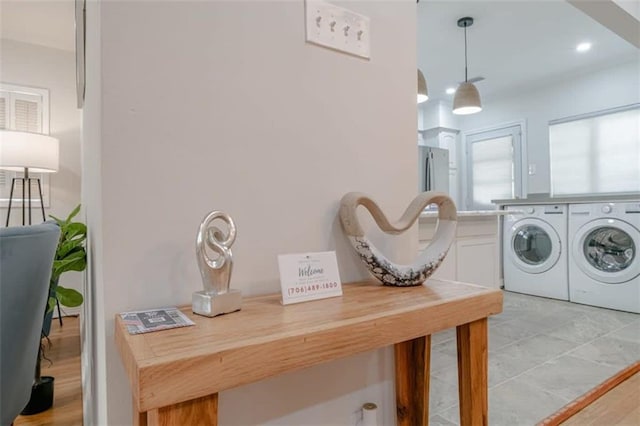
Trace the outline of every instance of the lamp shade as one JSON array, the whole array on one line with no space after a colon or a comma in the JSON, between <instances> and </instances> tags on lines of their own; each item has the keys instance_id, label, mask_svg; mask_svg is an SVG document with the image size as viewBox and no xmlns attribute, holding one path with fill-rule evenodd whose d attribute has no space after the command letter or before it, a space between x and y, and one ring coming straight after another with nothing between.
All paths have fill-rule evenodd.
<instances>
[{"instance_id":1,"label":"lamp shade","mask_svg":"<svg viewBox=\"0 0 640 426\"><path fill-rule=\"evenodd\" d=\"M456 90L453 105L453 114L464 115L476 113L482 110L479 92L473 83L467 82L462 82Z\"/></svg>"},{"instance_id":2,"label":"lamp shade","mask_svg":"<svg viewBox=\"0 0 640 426\"><path fill-rule=\"evenodd\" d=\"M417 73L417 83L418 87L417 96L417 103L421 103L427 101L428 99L428 91L425 78L422 72L418 68Z\"/></svg>"},{"instance_id":3,"label":"lamp shade","mask_svg":"<svg viewBox=\"0 0 640 426\"><path fill-rule=\"evenodd\" d=\"M59 165L59 143L58 139L45 135L41 134L17 131L0 130L0 169L15 171L22 171L26 168L33 172L40 173L44 173L57 172Z\"/></svg>"}]
</instances>

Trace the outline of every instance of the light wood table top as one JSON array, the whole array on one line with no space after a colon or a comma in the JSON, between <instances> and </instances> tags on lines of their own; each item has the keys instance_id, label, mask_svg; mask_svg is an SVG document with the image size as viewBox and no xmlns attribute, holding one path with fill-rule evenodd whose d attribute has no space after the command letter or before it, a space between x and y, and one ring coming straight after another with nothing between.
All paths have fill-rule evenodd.
<instances>
[{"instance_id":1,"label":"light wood table top","mask_svg":"<svg viewBox=\"0 0 640 426\"><path fill-rule=\"evenodd\" d=\"M137 335L129 335L119 316L116 316L115 338L130 380L137 408L140 412L200 397L290 371L416 338L495 314L502 311L502 291L462 283L430 279L427 285L403 288L382 286L372 282L343 284L344 296L287 306L280 305L280 294L246 298L241 311L214 318L193 315L189 306L182 309L197 325L193 326Z\"/></svg>"}]
</instances>

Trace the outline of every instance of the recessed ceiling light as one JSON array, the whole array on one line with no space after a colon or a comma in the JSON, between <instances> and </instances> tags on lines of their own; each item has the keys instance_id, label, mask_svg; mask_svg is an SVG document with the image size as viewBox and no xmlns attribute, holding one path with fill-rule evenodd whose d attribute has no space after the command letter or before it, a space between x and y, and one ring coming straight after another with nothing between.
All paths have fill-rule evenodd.
<instances>
[{"instance_id":1,"label":"recessed ceiling light","mask_svg":"<svg viewBox=\"0 0 640 426\"><path fill-rule=\"evenodd\" d=\"M450 95L455 93L456 89L452 87L446 89L446 93Z\"/></svg>"},{"instance_id":2,"label":"recessed ceiling light","mask_svg":"<svg viewBox=\"0 0 640 426\"><path fill-rule=\"evenodd\" d=\"M578 44L576 48L576 51L581 52L585 52L589 50L592 46L592 44L588 42L585 42Z\"/></svg>"}]
</instances>

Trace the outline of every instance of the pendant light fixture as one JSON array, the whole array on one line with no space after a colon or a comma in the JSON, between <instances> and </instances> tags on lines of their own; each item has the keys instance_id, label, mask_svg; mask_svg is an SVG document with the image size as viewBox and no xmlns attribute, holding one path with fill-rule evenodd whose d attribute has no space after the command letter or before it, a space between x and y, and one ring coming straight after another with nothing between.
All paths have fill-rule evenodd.
<instances>
[{"instance_id":1,"label":"pendant light fixture","mask_svg":"<svg viewBox=\"0 0 640 426\"><path fill-rule=\"evenodd\" d=\"M419 68L417 71L417 84L418 88L417 95L417 103L422 103L428 100L428 91L425 78L423 74Z\"/></svg>"},{"instance_id":2,"label":"pendant light fixture","mask_svg":"<svg viewBox=\"0 0 640 426\"><path fill-rule=\"evenodd\" d=\"M470 17L465 17L458 20L457 23L458 27L464 28L465 46L465 81L459 85L455 93L453 104L453 114L465 115L480 112L482 109L479 93L477 89L473 83L468 81L467 60L467 28L473 24L474 20Z\"/></svg>"}]
</instances>

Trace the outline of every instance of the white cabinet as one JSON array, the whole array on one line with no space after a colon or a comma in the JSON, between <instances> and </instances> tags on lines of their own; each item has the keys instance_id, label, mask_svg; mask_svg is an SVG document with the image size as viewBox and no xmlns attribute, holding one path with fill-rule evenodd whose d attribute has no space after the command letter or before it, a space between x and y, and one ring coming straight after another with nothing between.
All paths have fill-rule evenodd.
<instances>
[{"instance_id":1,"label":"white cabinet","mask_svg":"<svg viewBox=\"0 0 640 426\"><path fill-rule=\"evenodd\" d=\"M443 148L449 150L449 168L453 169L457 169L458 165L457 145L459 130L442 127L432 128L418 131L419 137L418 136L419 144L422 145Z\"/></svg>"},{"instance_id":2,"label":"white cabinet","mask_svg":"<svg viewBox=\"0 0 640 426\"><path fill-rule=\"evenodd\" d=\"M456 255L457 247L455 243L450 247L447 255L442 263L433 275L435 278L451 280L457 280L456 267Z\"/></svg>"},{"instance_id":3,"label":"white cabinet","mask_svg":"<svg viewBox=\"0 0 640 426\"><path fill-rule=\"evenodd\" d=\"M456 246L455 241L451 246L447 255L442 263L435 272L432 276L435 278L451 280L456 280ZM429 244L430 240L421 240L419 243L419 253Z\"/></svg>"},{"instance_id":4,"label":"white cabinet","mask_svg":"<svg viewBox=\"0 0 640 426\"><path fill-rule=\"evenodd\" d=\"M478 236L470 238L461 238L456 241L456 277L458 281L467 282L489 287L499 287L499 276L498 272L499 264L497 256L498 252L498 247L495 237Z\"/></svg>"},{"instance_id":5,"label":"white cabinet","mask_svg":"<svg viewBox=\"0 0 640 426\"><path fill-rule=\"evenodd\" d=\"M457 205L461 205L460 204L461 197L459 195L459 175L457 169L449 168L449 195L454 201Z\"/></svg>"},{"instance_id":6,"label":"white cabinet","mask_svg":"<svg viewBox=\"0 0 640 426\"><path fill-rule=\"evenodd\" d=\"M500 288L499 268L500 262L499 255L498 228L499 218L494 214L488 214L483 216L477 216L459 217L455 240L450 249L447 256L434 275L434 277L471 283L489 287ZM436 217L420 218L419 227L419 251L424 250L431 240L435 231Z\"/></svg>"},{"instance_id":7,"label":"white cabinet","mask_svg":"<svg viewBox=\"0 0 640 426\"><path fill-rule=\"evenodd\" d=\"M449 169L457 169L458 160L457 159L457 138L458 130L444 129L438 134L439 142L439 147L444 148L449 150Z\"/></svg>"}]
</instances>

